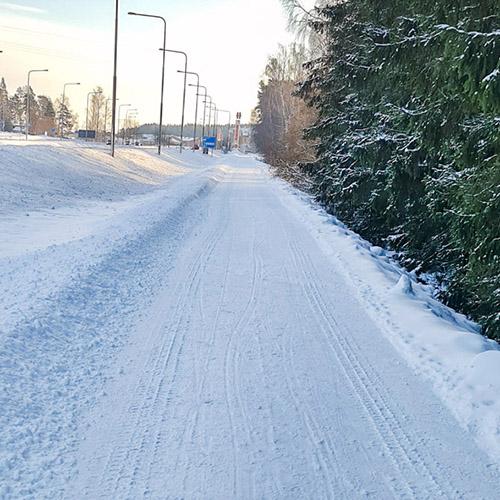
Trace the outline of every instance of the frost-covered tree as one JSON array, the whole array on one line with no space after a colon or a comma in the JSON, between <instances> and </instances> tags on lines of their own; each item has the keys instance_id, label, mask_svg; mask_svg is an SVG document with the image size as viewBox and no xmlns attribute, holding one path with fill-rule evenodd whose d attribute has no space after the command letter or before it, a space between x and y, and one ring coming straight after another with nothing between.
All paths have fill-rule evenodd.
<instances>
[{"instance_id":1,"label":"frost-covered tree","mask_svg":"<svg viewBox=\"0 0 500 500\"><path fill-rule=\"evenodd\" d=\"M64 103L61 95L61 97L57 99L56 98L55 107L57 111L56 115L56 119L57 133L63 136L73 129L77 122L77 118L71 109L69 99L67 96L64 96Z\"/></svg>"},{"instance_id":2,"label":"frost-covered tree","mask_svg":"<svg viewBox=\"0 0 500 500\"><path fill-rule=\"evenodd\" d=\"M100 135L104 131L105 125L105 106L106 98L104 94L101 86L97 86L93 91L94 93L90 97L89 101L88 118L88 124L89 130L93 130Z\"/></svg>"},{"instance_id":3,"label":"frost-covered tree","mask_svg":"<svg viewBox=\"0 0 500 500\"><path fill-rule=\"evenodd\" d=\"M49 97L42 95L38 95L37 99L40 117L47 118L55 118L55 113L54 106L52 101Z\"/></svg>"},{"instance_id":4,"label":"frost-covered tree","mask_svg":"<svg viewBox=\"0 0 500 500\"><path fill-rule=\"evenodd\" d=\"M52 100L48 97L43 95L39 95L36 100L36 107L30 104L30 108L35 109L36 113L30 110L31 118L31 131L35 134L43 134L54 135L56 130L55 123L55 112Z\"/></svg>"},{"instance_id":5,"label":"frost-covered tree","mask_svg":"<svg viewBox=\"0 0 500 500\"><path fill-rule=\"evenodd\" d=\"M498 3L492 0L473 2L462 0L342 0L315 9L308 26L324 41L324 48L307 65L307 73L299 92L318 113L318 120L308 131L308 136L318 141L316 159L306 166L320 201L365 237L399 251L402 262L418 271L432 272L442 285L442 298L481 322L490 336L500 337L500 226L500 130L500 47Z\"/></svg>"},{"instance_id":6,"label":"frost-covered tree","mask_svg":"<svg viewBox=\"0 0 500 500\"><path fill-rule=\"evenodd\" d=\"M3 131L12 131L12 122L11 117L10 102L6 84L3 77L0 82L0 129Z\"/></svg>"},{"instance_id":7,"label":"frost-covered tree","mask_svg":"<svg viewBox=\"0 0 500 500\"><path fill-rule=\"evenodd\" d=\"M19 126L23 124L25 120L25 113L26 109L25 104L25 97L26 95L25 88L19 86L16 91L10 100L10 108L12 120L15 126Z\"/></svg>"}]
</instances>

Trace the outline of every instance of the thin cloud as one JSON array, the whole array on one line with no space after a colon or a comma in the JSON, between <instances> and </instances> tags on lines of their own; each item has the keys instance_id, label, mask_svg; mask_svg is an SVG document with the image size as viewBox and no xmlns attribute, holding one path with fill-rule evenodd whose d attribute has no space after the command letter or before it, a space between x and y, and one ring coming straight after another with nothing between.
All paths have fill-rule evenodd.
<instances>
[{"instance_id":1,"label":"thin cloud","mask_svg":"<svg viewBox=\"0 0 500 500\"><path fill-rule=\"evenodd\" d=\"M34 13L38 14L45 13L46 11L42 9L35 7L16 3L6 2L0 2L0 7L1 7L14 11L19 12Z\"/></svg>"}]
</instances>

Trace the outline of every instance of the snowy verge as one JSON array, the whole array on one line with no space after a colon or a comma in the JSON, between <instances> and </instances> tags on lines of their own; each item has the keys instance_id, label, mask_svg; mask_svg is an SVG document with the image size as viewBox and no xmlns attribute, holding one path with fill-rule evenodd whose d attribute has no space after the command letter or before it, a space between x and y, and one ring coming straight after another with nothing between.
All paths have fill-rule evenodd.
<instances>
[{"instance_id":1,"label":"snowy verge","mask_svg":"<svg viewBox=\"0 0 500 500\"><path fill-rule=\"evenodd\" d=\"M10 140L0 137L0 176L2 180L0 187L0 214L31 216L33 211L45 210L49 211L95 201L117 201L132 195L144 194L162 186L174 176L186 173L191 170L182 159L174 151L168 152L160 158L150 148L117 148L115 159L110 156L108 148L100 145L88 144L76 141L64 141L42 138L32 138L28 141Z\"/></svg>"},{"instance_id":2,"label":"snowy verge","mask_svg":"<svg viewBox=\"0 0 500 500\"><path fill-rule=\"evenodd\" d=\"M414 275L403 269L384 249L374 246L349 229L335 217L330 215L311 198L283 181L275 179L282 202L305 224L324 252L352 286L361 302L384 334L414 370L430 381L436 394L441 398L462 426L469 431L476 441L496 462L500 464L500 348L499 344L481 335L479 326L433 298L431 288L417 282Z\"/></svg>"},{"instance_id":3,"label":"snowy verge","mask_svg":"<svg viewBox=\"0 0 500 500\"><path fill-rule=\"evenodd\" d=\"M0 475L0 498L46 498L45 492L62 491L65 481L74 473L72 452L79 440L78 427L81 417L101 395L116 353L127 343L129 334L162 287L175 259L176 251L186 234L204 218L204 199L222 176L215 167L180 177L163 188L143 196L133 197L116 212L94 225L93 215L87 226L95 228L71 240L0 259L0 281L3 291L0 297L0 386L4 389L0 395Z\"/></svg>"}]
</instances>

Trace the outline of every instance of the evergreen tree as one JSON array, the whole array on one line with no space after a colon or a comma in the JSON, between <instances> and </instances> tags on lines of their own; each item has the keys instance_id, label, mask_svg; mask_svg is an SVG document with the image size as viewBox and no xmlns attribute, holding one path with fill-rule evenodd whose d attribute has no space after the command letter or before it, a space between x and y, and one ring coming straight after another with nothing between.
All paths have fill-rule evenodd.
<instances>
[{"instance_id":1,"label":"evergreen tree","mask_svg":"<svg viewBox=\"0 0 500 500\"><path fill-rule=\"evenodd\" d=\"M30 111L31 119L31 132L34 134L43 134L54 135L56 130L55 123L55 111L51 98L41 95L37 97L36 104L36 114Z\"/></svg>"},{"instance_id":2,"label":"evergreen tree","mask_svg":"<svg viewBox=\"0 0 500 500\"><path fill-rule=\"evenodd\" d=\"M3 131L12 131L12 124L9 97L6 84L3 77L0 82L0 129Z\"/></svg>"},{"instance_id":3,"label":"evergreen tree","mask_svg":"<svg viewBox=\"0 0 500 500\"><path fill-rule=\"evenodd\" d=\"M497 220L500 209L500 140L498 115L500 107L500 48L498 4L492 0L473 3L463 0L346 0L313 10L309 25L323 41L323 50L307 66L308 73L298 92L319 114L318 120L307 132L307 136L318 141L316 159L304 165L320 201L363 236L397 250L403 263L418 271L434 273L442 285L441 298L481 322L489 335L500 338L500 225Z\"/></svg>"},{"instance_id":4,"label":"evergreen tree","mask_svg":"<svg viewBox=\"0 0 500 500\"><path fill-rule=\"evenodd\" d=\"M55 106L57 110L56 118L57 134L63 136L69 131L73 129L77 121L76 117L70 108L69 99L66 95L63 102L62 97L56 100Z\"/></svg>"},{"instance_id":5,"label":"evergreen tree","mask_svg":"<svg viewBox=\"0 0 500 500\"><path fill-rule=\"evenodd\" d=\"M10 100L10 106L11 118L15 126L20 126L24 125L25 119L25 89L19 86L15 93Z\"/></svg>"},{"instance_id":6,"label":"evergreen tree","mask_svg":"<svg viewBox=\"0 0 500 500\"><path fill-rule=\"evenodd\" d=\"M54 106L51 99L46 96L40 95L37 99L40 117L47 118L55 118L55 113Z\"/></svg>"}]
</instances>

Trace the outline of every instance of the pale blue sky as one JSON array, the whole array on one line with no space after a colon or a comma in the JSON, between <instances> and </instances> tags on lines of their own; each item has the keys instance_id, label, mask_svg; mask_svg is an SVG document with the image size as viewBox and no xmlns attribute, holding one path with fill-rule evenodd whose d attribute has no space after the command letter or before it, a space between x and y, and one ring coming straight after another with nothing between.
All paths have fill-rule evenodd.
<instances>
[{"instance_id":1,"label":"pale blue sky","mask_svg":"<svg viewBox=\"0 0 500 500\"><path fill-rule=\"evenodd\" d=\"M87 28L105 28L109 19L114 16L114 0L11 0L9 1L0 1L0 9L15 12L22 12L39 15L41 19L48 19ZM120 0L123 13L131 9L137 10L146 8L158 12L163 11L162 15L172 18L177 15L199 9L202 11L226 4L231 5L238 1L236 0Z\"/></svg>"},{"instance_id":2,"label":"pale blue sky","mask_svg":"<svg viewBox=\"0 0 500 500\"><path fill-rule=\"evenodd\" d=\"M140 121L157 121L161 59L158 49L162 41L162 24L158 21L127 16L128 10L133 10L162 15L168 20L168 48L186 51L189 55L189 69L198 73L219 107L242 112L246 120L255 104L259 81L268 56L274 51L279 43L286 43L292 39L286 28L286 20L279 0L132 0L121 0L119 78L119 96L122 103L129 103L138 108ZM34 75L33 86L36 92L47 94L54 98L61 93L62 85L69 81L79 81L83 84L68 91L75 110L83 117L86 93L96 85L102 85L107 93L111 91L114 0L0 0L0 49L5 51L0 57L0 76L5 76L10 92L25 84L26 73L30 68L49 68L49 73ZM175 72L183 66L182 58L170 54L167 59L166 104L167 121L180 121L182 78ZM194 95L190 94L188 104L187 115L193 114Z\"/></svg>"}]
</instances>

